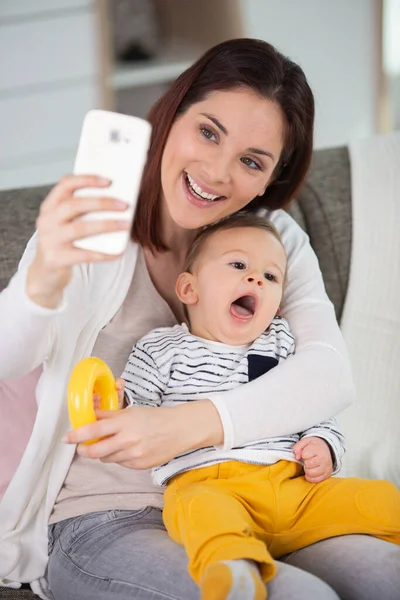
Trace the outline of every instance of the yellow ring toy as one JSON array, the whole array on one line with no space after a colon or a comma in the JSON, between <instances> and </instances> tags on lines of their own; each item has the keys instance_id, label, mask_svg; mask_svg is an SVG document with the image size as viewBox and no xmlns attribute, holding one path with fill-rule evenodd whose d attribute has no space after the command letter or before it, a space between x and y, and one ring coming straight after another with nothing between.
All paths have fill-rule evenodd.
<instances>
[{"instance_id":1,"label":"yellow ring toy","mask_svg":"<svg viewBox=\"0 0 400 600\"><path fill-rule=\"evenodd\" d=\"M100 359L95 357L90 357L82 360L75 366L70 377L68 388L68 409L70 421L73 428L78 428L97 420L93 404L93 394L97 394L101 397L100 404L100 410L118 410L118 395L114 377L110 369L106 363ZM92 443L97 440L92 440L86 443Z\"/></svg>"}]
</instances>

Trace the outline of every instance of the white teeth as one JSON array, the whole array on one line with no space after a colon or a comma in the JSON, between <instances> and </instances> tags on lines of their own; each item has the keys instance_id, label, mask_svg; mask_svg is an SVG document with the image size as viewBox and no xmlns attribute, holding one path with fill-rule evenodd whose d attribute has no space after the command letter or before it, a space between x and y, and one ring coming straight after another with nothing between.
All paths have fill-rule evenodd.
<instances>
[{"instance_id":1,"label":"white teeth","mask_svg":"<svg viewBox=\"0 0 400 600\"><path fill-rule=\"evenodd\" d=\"M203 191L194 181L187 172L186 175L189 184L192 189L197 195L206 200L212 201L218 198L219 198L219 196L211 194L209 194Z\"/></svg>"}]
</instances>

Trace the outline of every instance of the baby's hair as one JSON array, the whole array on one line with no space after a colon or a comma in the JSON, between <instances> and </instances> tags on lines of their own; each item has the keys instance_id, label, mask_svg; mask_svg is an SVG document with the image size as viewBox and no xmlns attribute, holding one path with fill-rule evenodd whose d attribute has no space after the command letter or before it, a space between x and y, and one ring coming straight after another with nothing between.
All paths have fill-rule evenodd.
<instances>
[{"instance_id":1,"label":"baby's hair","mask_svg":"<svg viewBox=\"0 0 400 600\"><path fill-rule=\"evenodd\" d=\"M215 234L221 231L238 228L244 228L248 227L262 229L268 232L272 235L283 245L281 238L275 227L266 217L250 213L243 212L232 215L204 228L197 234L188 251L185 262L183 271L191 273L194 264L200 255L207 241Z\"/></svg>"}]
</instances>

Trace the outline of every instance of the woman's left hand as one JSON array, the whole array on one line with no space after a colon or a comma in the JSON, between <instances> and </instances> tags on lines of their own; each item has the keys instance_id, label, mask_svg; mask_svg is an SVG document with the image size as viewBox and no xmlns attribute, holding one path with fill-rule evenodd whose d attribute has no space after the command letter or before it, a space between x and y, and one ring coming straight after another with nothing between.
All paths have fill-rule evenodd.
<instances>
[{"instance_id":1,"label":"woman's left hand","mask_svg":"<svg viewBox=\"0 0 400 600\"><path fill-rule=\"evenodd\" d=\"M217 410L209 400L200 400L182 404L175 407L162 407L135 406L119 411L96 411L97 421L67 433L62 440L66 443L78 444L78 454L83 457L99 459L103 462L114 463L133 469L148 469L165 463L180 454L194 449L223 443L223 429ZM99 438L104 438L93 444L82 444L82 442Z\"/></svg>"}]
</instances>

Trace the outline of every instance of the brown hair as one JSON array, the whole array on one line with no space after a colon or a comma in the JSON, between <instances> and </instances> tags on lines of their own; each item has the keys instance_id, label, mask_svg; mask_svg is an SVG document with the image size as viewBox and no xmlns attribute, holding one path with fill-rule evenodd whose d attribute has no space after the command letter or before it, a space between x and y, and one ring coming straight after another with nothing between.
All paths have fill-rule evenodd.
<instances>
[{"instance_id":1,"label":"brown hair","mask_svg":"<svg viewBox=\"0 0 400 600\"><path fill-rule=\"evenodd\" d=\"M280 235L273 224L264 217L251 213L239 212L204 228L198 233L191 245L186 256L183 272L192 272L193 266L195 262L200 255L207 241L215 234L221 231L238 228L256 228L265 230L271 234L283 245Z\"/></svg>"},{"instance_id":2,"label":"brown hair","mask_svg":"<svg viewBox=\"0 0 400 600\"><path fill-rule=\"evenodd\" d=\"M132 229L132 240L158 251L167 249L162 239L160 229L161 165L163 153L170 130L174 122L194 104L201 101L211 92L241 88L249 88L261 96L278 104L283 112L286 122L284 147L273 177L264 194L252 200L249 206L251 210L263 207L273 210L287 206L294 197L304 180L311 160L313 141L314 107L313 95L302 69L266 42L254 39L241 38L223 42L210 49L190 67L182 73L149 112L148 118L153 128L147 164L144 173L135 218Z\"/></svg>"}]
</instances>

